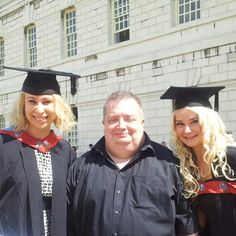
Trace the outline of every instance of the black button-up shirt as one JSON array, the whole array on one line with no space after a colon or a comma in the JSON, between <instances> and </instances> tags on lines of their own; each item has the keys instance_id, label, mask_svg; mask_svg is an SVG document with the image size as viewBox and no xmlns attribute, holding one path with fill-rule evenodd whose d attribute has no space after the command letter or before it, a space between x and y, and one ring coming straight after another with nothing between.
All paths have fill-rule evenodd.
<instances>
[{"instance_id":1,"label":"black button-up shirt","mask_svg":"<svg viewBox=\"0 0 236 236\"><path fill-rule=\"evenodd\" d=\"M162 236L187 235L196 232L195 219L190 206L180 193L181 191L181 184L175 161L176 160L171 151L157 143L151 141L145 133L145 142L139 153L123 168L119 169L109 156L105 150L105 141L104 137L95 145L93 149L86 153L74 163L70 171L68 180L69 198L70 202L69 207L69 223L68 225L69 235L85 236Z\"/></svg>"}]
</instances>

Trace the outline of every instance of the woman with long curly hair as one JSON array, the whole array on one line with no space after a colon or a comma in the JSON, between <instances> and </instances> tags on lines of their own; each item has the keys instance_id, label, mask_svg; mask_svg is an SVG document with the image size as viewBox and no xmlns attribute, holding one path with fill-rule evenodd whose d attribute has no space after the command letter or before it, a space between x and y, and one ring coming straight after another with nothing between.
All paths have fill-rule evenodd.
<instances>
[{"instance_id":1,"label":"woman with long curly hair","mask_svg":"<svg viewBox=\"0 0 236 236\"><path fill-rule=\"evenodd\" d=\"M65 75L64 72L29 70L22 68L9 68L29 72L23 84L20 95L13 109L10 119L11 127L0 131L0 235L13 236L66 236L67 195L66 180L68 169L75 157L68 142L54 132L51 125L53 125L62 131L68 131L74 124L74 117L69 105L64 102L60 95L60 88L55 75Z\"/></svg>"},{"instance_id":2,"label":"woman with long curly hair","mask_svg":"<svg viewBox=\"0 0 236 236\"><path fill-rule=\"evenodd\" d=\"M183 183L183 195L187 198L192 198L193 202L196 206L199 214L199 225L201 229L200 235L209 236L220 236L224 235L231 236L236 236L236 148L232 136L226 132L225 126L217 111L213 110L209 101L209 97L216 95L216 105L218 102L218 92L225 87L170 87L161 97L161 99L174 99L174 111L172 115L172 149L180 161L180 171L182 175Z\"/></svg>"}]
</instances>

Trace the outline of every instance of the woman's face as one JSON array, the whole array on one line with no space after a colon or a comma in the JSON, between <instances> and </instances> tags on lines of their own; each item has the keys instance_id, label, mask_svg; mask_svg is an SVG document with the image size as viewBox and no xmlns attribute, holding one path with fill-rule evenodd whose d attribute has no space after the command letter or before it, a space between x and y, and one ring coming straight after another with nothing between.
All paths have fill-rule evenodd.
<instances>
[{"instance_id":1,"label":"woman's face","mask_svg":"<svg viewBox=\"0 0 236 236\"><path fill-rule=\"evenodd\" d=\"M35 137L48 135L50 132L50 128L51 124L55 121L56 117L55 110L55 104L53 95L33 95L26 93L25 96L25 115L28 122L28 126L26 131L31 135Z\"/></svg>"},{"instance_id":2,"label":"woman's face","mask_svg":"<svg viewBox=\"0 0 236 236\"><path fill-rule=\"evenodd\" d=\"M202 129L199 123L199 119L197 114L194 112L186 108L182 108L182 109L176 111L175 114L175 130L178 138L187 146L194 149L200 147L202 147L203 143L203 136Z\"/></svg>"}]
</instances>

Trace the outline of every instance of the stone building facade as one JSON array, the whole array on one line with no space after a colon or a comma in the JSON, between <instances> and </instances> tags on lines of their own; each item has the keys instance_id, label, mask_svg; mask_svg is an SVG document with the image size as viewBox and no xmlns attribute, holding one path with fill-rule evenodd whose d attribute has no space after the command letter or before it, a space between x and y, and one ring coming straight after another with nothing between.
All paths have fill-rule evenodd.
<instances>
[{"instance_id":1,"label":"stone building facade","mask_svg":"<svg viewBox=\"0 0 236 236\"><path fill-rule=\"evenodd\" d=\"M123 89L132 91L142 99L145 117L145 129L153 140L160 142L164 140L169 144L170 134L170 116L172 109L172 102L159 99L160 95L171 85L176 86L211 86L222 85L226 87L220 94L220 114L229 130L236 136L236 71L236 0L101 0L2 0L0 5L0 122L2 127L7 126L8 122L7 116L14 101L18 95L25 74L20 72L4 70L1 65L22 67L47 68L76 73L81 75L76 84L77 92L74 96L70 91L70 78L58 78L64 99L74 108L78 116L78 125L70 134L65 134L72 144L79 147L80 152L88 151L88 144L96 142L103 134L102 119L102 107L107 96L113 91Z\"/></svg>"}]
</instances>

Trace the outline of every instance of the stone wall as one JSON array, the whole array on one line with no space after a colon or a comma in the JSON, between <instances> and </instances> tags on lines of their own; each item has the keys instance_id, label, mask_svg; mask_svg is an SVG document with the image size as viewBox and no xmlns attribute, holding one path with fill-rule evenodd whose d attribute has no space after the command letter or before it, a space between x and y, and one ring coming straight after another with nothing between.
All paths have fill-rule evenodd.
<instances>
[{"instance_id":1,"label":"stone wall","mask_svg":"<svg viewBox=\"0 0 236 236\"><path fill-rule=\"evenodd\" d=\"M160 142L164 140L169 144L170 132L170 126L171 102L159 100L160 95L171 85L180 86L198 85L203 86L223 85L227 87L220 94L220 113L227 127L236 136L236 69L236 0L207 0L201 1L201 19L180 25L175 22L175 0L130 0L130 40L117 44L113 43L111 20L111 8L109 0L89 0L85 1L67 0L27 0L23 1L15 0L0 8L0 37L4 37L5 45L5 65L25 67L25 43L24 28L33 22L37 27L38 68L49 68L77 73L82 75L77 84L78 93L73 97L70 93L70 84L69 79L59 78L63 97L68 103L77 105L79 113L79 148L81 152L86 151L89 143L94 143L103 135L102 118L102 106L107 96L113 91L120 89L131 90L141 98L146 119L145 126L152 139ZM78 41L78 55L70 58L64 58L63 53L62 26L62 11L73 6L76 10ZM21 87L25 74L11 71L5 71L5 75L0 78L0 112L7 115Z\"/></svg>"}]
</instances>

